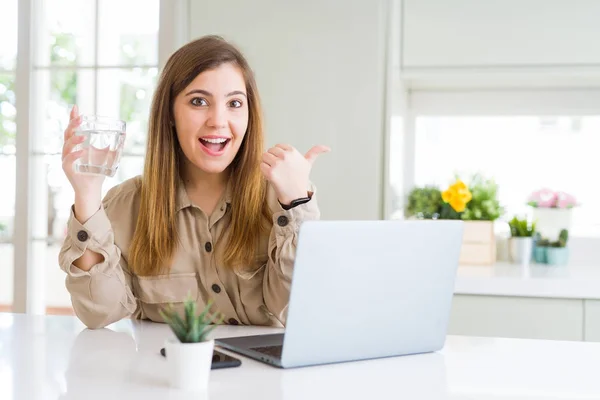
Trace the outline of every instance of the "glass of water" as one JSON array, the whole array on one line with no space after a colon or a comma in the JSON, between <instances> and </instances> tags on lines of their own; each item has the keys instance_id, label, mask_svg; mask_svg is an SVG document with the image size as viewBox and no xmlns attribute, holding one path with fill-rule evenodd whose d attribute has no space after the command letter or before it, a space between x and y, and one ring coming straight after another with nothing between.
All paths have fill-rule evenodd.
<instances>
[{"instance_id":1,"label":"glass of water","mask_svg":"<svg viewBox=\"0 0 600 400\"><path fill-rule=\"evenodd\" d=\"M99 116L89 115L83 115L81 123L75 133L76 135L85 136L85 140L77 146L76 150L83 150L83 155L75 163L75 170L80 173L113 177L118 168L125 139L126 131L126 123L122 120Z\"/></svg>"}]
</instances>

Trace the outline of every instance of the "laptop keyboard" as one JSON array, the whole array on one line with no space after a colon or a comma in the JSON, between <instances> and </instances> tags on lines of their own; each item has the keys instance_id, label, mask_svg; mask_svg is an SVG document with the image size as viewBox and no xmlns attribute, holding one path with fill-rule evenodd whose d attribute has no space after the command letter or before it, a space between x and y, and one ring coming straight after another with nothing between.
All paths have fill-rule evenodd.
<instances>
[{"instance_id":1,"label":"laptop keyboard","mask_svg":"<svg viewBox=\"0 0 600 400\"><path fill-rule=\"evenodd\" d=\"M250 349L270 356L280 358L282 353L282 345L276 345L274 346L269 346L253 347Z\"/></svg>"}]
</instances>

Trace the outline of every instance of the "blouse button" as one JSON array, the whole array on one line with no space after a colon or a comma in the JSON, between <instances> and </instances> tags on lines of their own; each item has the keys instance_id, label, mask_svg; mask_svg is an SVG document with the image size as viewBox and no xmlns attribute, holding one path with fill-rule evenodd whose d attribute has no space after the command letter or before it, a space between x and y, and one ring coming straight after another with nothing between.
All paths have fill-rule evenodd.
<instances>
[{"instance_id":1,"label":"blouse button","mask_svg":"<svg viewBox=\"0 0 600 400\"><path fill-rule=\"evenodd\" d=\"M283 216L279 216L277 220L277 224L282 227L285 227L288 223L289 221L287 217L282 215Z\"/></svg>"},{"instance_id":2,"label":"blouse button","mask_svg":"<svg viewBox=\"0 0 600 400\"><path fill-rule=\"evenodd\" d=\"M82 230L77 233L77 237L79 241L84 242L88 239L88 233L86 231Z\"/></svg>"}]
</instances>

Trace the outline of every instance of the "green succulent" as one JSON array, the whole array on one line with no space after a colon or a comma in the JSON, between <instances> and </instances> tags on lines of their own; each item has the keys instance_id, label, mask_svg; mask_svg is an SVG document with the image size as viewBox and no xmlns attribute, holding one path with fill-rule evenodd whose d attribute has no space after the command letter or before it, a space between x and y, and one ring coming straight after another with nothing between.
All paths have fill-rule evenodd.
<instances>
[{"instance_id":1,"label":"green succulent","mask_svg":"<svg viewBox=\"0 0 600 400\"><path fill-rule=\"evenodd\" d=\"M512 237L533 237L535 230L536 226L535 222L530 223L525 219L522 220L515 216L508 222L510 229Z\"/></svg>"},{"instance_id":2,"label":"green succulent","mask_svg":"<svg viewBox=\"0 0 600 400\"><path fill-rule=\"evenodd\" d=\"M539 247L549 247L551 243L548 239L544 238L541 238L536 242L536 246Z\"/></svg>"},{"instance_id":3,"label":"green succulent","mask_svg":"<svg viewBox=\"0 0 600 400\"><path fill-rule=\"evenodd\" d=\"M194 343L206 341L208 334L220 324L224 318L223 314L219 313L210 314L210 309L213 303L213 300L208 301L205 307L201 313L197 316L197 305L195 300L189 294L188 297L184 302L184 315L180 316L178 312L174 309L172 304L169 304L165 310L159 310L160 315L169 326L181 343Z\"/></svg>"},{"instance_id":4,"label":"green succulent","mask_svg":"<svg viewBox=\"0 0 600 400\"><path fill-rule=\"evenodd\" d=\"M551 242L550 245L552 247L558 247L563 248L567 246L568 239L569 237L568 230L564 229L562 229L559 234L558 240L556 241Z\"/></svg>"},{"instance_id":5,"label":"green succulent","mask_svg":"<svg viewBox=\"0 0 600 400\"><path fill-rule=\"evenodd\" d=\"M568 230L562 229L559 234L558 240L552 241L546 238L541 237L537 240L536 245L538 247L549 247L562 248L567 247L569 236Z\"/></svg>"}]
</instances>

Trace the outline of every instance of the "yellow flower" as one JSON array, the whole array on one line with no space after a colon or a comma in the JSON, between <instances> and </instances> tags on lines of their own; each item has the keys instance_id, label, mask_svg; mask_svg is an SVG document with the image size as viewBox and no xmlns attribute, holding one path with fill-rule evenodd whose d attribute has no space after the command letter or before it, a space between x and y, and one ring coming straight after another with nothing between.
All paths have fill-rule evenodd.
<instances>
[{"instance_id":1,"label":"yellow flower","mask_svg":"<svg viewBox=\"0 0 600 400\"><path fill-rule=\"evenodd\" d=\"M472 199L472 195L470 191L466 185L463 181L459 179L446 190L442 194L442 200L447 203L457 212L463 212L466 208L467 203Z\"/></svg>"},{"instance_id":2,"label":"yellow flower","mask_svg":"<svg viewBox=\"0 0 600 400\"><path fill-rule=\"evenodd\" d=\"M460 190L467 190L468 192L468 189L466 185L463 181L459 179L452 185L455 189Z\"/></svg>"},{"instance_id":3,"label":"yellow flower","mask_svg":"<svg viewBox=\"0 0 600 400\"><path fill-rule=\"evenodd\" d=\"M450 202L450 206L457 212L462 212L464 211L466 207L466 203L465 202L460 200L461 199L454 199Z\"/></svg>"},{"instance_id":4,"label":"yellow flower","mask_svg":"<svg viewBox=\"0 0 600 400\"><path fill-rule=\"evenodd\" d=\"M449 203L452 199L453 195L453 192L449 189L443 192L442 193L442 199L445 203Z\"/></svg>"}]
</instances>

